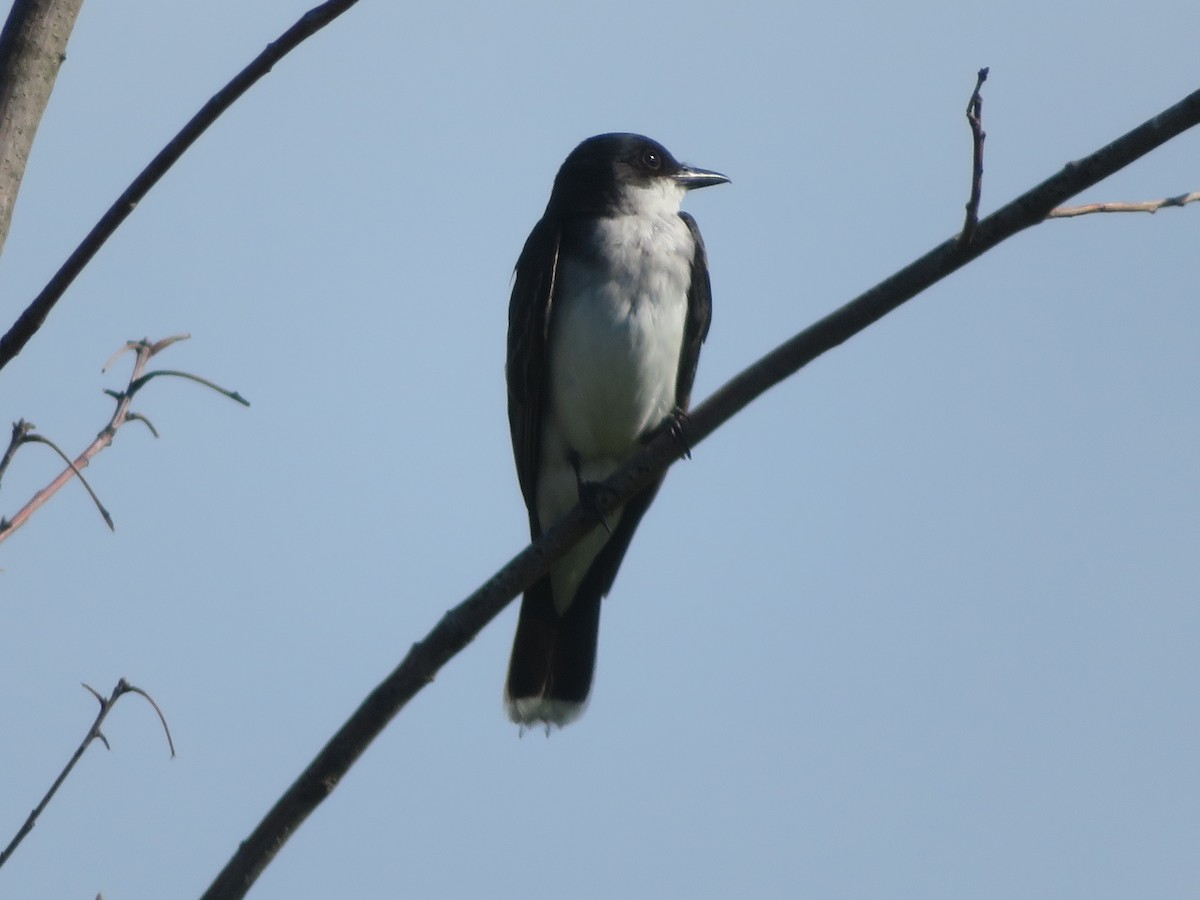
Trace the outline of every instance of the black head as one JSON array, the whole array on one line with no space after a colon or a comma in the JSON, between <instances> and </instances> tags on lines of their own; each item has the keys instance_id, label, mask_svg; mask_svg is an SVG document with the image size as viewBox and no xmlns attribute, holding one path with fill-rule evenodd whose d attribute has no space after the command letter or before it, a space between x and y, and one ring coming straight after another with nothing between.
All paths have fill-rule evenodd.
<instances>
[{"instance_id":1,"label":"black head","mask_svg":"<svg viewBox=\"0 0 1200 900\"><path fill-rule=\"evenodd\" d=\"M631 203L640 190L658 186L677 191L680 198L686 190L728 182L729 178L718 173L683 165L661 144L642 135L627 133L611 133L588 138L577 146L564 161L556 177L547 213L604 215L619 211Z\"/></svg>"}]
</instances>

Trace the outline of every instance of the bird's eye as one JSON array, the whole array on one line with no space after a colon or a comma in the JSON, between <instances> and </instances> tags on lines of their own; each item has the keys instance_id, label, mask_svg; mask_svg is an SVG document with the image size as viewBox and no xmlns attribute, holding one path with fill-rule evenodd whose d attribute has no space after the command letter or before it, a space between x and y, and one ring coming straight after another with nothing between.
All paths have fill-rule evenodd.
<instances>
[{"instance_id":1,"label":"bird's eye","mask_svg":"<svg viewBox=\"0 0 1200 900\"><path fill-rule=\"evenodd\" d=\"M651 149L646 149L641 156L641 161L644 167L650 170L657 170L661 167L662 161L660 154L656 151Z\"/></svg>"}]
</instances>

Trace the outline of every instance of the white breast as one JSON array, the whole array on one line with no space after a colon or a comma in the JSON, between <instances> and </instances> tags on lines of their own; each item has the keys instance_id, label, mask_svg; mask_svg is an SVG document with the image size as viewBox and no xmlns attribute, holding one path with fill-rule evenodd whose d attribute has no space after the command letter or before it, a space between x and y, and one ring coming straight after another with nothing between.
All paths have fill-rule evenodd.
<instances>
[{"instance_id":1,"label":"white breast","mask_svg":"<svg viewBox=\"0 0 1200 900\"><path fill-rule=\"evenodd\" d=\"M550 340L551 414L566 444L582 457L625 457L643 434L661 422L674 406L677 376L685 325L694 246L692 235L675 211L652 215L629 215L596 220L594 238L604 251L595 259L566 258L560 261Z\"/></svg>"},{"instance_id":2,"label":"white breast","mask_svg":"<svg viewBox=\"0 0 1200 900\"><path fill-rule=\"evenodd\" d=\"M549 404L544 412L537 494L538 518L546 528L579 501L578 478L594 483L606 479L638 448L640 438L663 421L674 407L695 245L689 229L678 215L678 196L651 211L596 220L592 237L602 250L593 258L567 256L559 260L549 344ZM561 614L570 602L586 572L608 538L604 530L596 528L552 568L553 600ZM608 515L608 527L616 529L622 509ZM570 456L577 456L581 470L576 474Z\"/></svg>"}]
</instances>

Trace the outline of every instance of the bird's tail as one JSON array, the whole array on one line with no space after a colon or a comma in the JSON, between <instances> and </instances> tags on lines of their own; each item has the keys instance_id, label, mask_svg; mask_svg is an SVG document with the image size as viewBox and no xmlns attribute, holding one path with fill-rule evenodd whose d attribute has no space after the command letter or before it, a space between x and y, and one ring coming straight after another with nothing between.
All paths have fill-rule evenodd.
<instances>
[{"instance_id":1,"label":"bird's tail","mask_svg":"<svg viewBox=\"0 0 1200 900\"><path fill-rule=\"evenodd\" d=\"M530 587L523 599L508 672L505 696L508 713L513 721L524 726L538 724L562 726L579 716L584 710L592 682L595 663L601 599L599 593L591 592L577 597L561 616L554 605L549 576Z\"/></svg>"}]
</instances>

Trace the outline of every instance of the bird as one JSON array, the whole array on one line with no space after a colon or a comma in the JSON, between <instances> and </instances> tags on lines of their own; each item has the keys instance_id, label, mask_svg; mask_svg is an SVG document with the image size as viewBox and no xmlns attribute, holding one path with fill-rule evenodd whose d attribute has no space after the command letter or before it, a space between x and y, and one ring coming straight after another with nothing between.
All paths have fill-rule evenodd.
<instances>
[{"instance_id":1,"label":"bird","mask_svg":"<svg viewBox=\"0 0 1200 900\"><path fill-rule=\"evenodd\" d=\"M681 164L661 143L635 133L608 133L585 139L568 155L558 171L545 212L529 234L515 266L508 321L506 375L510 432L518 477L534 541L579 502L594 505L595 489L663 427L673 428L688 408L700 351L709 330L712 304L706 250L695 220L679 208L687 191L731 181L725 174ZM508 717L522 728L562 726L576 719L586 707L594 675L601 599L608 594L635 531L662 482L661 477L621 507L601 516L586 537L523 594L506 681L505 700Z\"/></svg>"}]
</instances>

